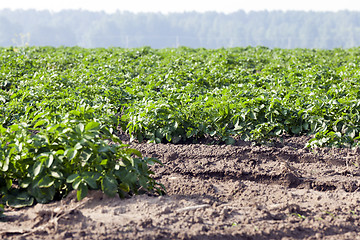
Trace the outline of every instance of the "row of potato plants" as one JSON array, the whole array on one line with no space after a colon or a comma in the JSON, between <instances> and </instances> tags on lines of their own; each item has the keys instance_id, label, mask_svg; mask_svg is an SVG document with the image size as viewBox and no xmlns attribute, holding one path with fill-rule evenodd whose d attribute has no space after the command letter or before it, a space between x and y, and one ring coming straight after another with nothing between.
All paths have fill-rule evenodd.
<instances>
[{"instance_id":1,"label":"row of potato plants","mask_svg":"<svg viewBox=\"0 0 360 240\"><path fill-rule=\"evenodd\" d=\"M132 140L175 143L194 142L206 137L212 137L220 143L233 143L235 137L260 143L285 135L313 135L308 147L325 146L349 147L358 145L360 116L359 70L360 48L327 50L305 49L271 49L263 47L220 49L193 49L184 47L164 49L154 49L147 47L133 49L111 48L84 49L77 47L33 47L17 48L0 48L0 122L1 126L0 187L3 201L15 205L28 205L34 201L43 202L64 196L72 189L77 189L79 199L85 196L88 189L101 189L109 194L131 192L136 193L139 189L162 191L160 186L150 176L148 165L157 160L144 158L135 150L130 150L115 137L118 126L131 135Z\"/></svg>"},{"instance_id":2,"label":"row of potato plants","mask_svg":"<svg viewBox=\"0 0 360 240\"><path fill-rule=\"evenodd\" d=\"M89 190L95 190L99 189L109 196L113 196L117 194L121 197L145 192L163 194L165 190L162 184L156 182L152 177L153 173L148 166L157 163L161 164L157 159L144 157L136 150L121 142L115 130L118 125L114 104L110 104L110 99L103 95L106 85L91 78L91 68L82 72L79 68L76 77L71 70L72 62L76 63L76 59L70 58L73 53L70 49L57 49L45 48L5 48L0 50L0 187L0 216L5 204L14 207L30 206L36 203L45 203L62 198L73 190L77 190L77 199L80 200L86 196Z\"/></svg>"}]
</instances>

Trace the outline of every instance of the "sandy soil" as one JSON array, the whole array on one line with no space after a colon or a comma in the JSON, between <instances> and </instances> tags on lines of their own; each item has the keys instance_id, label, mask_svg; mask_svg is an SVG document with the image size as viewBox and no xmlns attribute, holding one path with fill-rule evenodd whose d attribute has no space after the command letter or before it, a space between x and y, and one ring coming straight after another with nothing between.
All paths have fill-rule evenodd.
<instances>
[{"instance_id":1,"label":"sandy soil","mask_svg":"<svg viewBox=\"0 0 360 240\"><path fill-rule=\"evenodd\" d=\"M154 196L142 195L123 200L116 198L109 198L97 191L91 192L82 202L76 202L74 192L64 200L44 205L40 204L24 209L6 209L6 218L0 224L0 238L5 239L338 239L360 239L360 169L360 149L320 149L311 151L303 147L309 138L302 137L284 139L270 146L252 146L248 143L238 141L235 146L199 144L182 145L160 144L131 144L146 156L157 157L165 164L153 166L157 181L163 183L167 189L168 196Z\"/></svg>"}]
</instances>

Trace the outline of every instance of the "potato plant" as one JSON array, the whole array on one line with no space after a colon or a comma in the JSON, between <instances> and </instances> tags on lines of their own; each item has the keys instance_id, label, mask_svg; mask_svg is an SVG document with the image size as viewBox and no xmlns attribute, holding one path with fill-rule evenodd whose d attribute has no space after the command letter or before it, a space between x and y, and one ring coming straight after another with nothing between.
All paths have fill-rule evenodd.
<instances>
[{"instance_id":1,"label":"potato plant","mask_svg":"<svg viewBox=\"0 0 360 240\"><path fill-rule=\"evenodd\" d=\"M129 148L118 139L111 128L106 125L110 120L96 115L96 110L88 105L84 105L65 114L58 114L54 112L44 111L31 114L24 121L0 128L0 196L7 205L17 207L29 206L36 202L45 203L64 197L71 190L77 190L77 199L80 200L86 196L89 189L99 189L110 196L132 194L136 194L140 191L163 193L164 189L162 185L155 182L151 177L152 172L148 168L148 164L161 163L157 160L152 158L143 158L138 150Z\"/></svg>"}]
</instances>

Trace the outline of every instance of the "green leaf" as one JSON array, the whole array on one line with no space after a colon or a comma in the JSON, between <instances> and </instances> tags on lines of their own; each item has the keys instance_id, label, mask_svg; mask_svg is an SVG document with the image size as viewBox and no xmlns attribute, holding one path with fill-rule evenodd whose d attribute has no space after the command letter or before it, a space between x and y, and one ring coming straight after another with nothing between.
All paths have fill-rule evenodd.
<instances>
[{"instance_id":1,"label":"green leaf","mask_svg":"<svg viewBox=\"0 0 360 240\"><path fill-rule=\"evenodd\" d=\"M74 147L75 150L79 150L83 147L79 141Z\"/></svg>"},{"instance_id":2,"label":"green leaf","mask_svg":"<svg viewBox=\"0 0 360 240\"><path fill-rule=\"evenodd\" d=\"M46 130L48 133L52 133L56 131L59 127L59 124L53 124L55 125L51 125L46 128Z\"/></svg>"},{"instance_id":3,"label":"green leaf","mask_svg":"<svg viewBox=\"0 0 360 240\"><path fill-rule=\"evenodd\" d=\"M42 117L47 113L45 112L41 113L40 113L33 117L35 118L32 119L34 123L37 119L38 119Z\"/></svg>"},{"instance_id":4,"label":"green leaf","mask_svg":"<svg viewBox=\"0 0 360 240\"><path fill-rule=\"evenodd\" d=\"M100 165L104 166L108 164L108 159L103 159L100 163Z\"/></svg>"},{"instance_id":5,"label":"green leaf","mask_svg":"<svg viewBox=\"0 0 360 240\"><path fill-rule=\"evenodd\" d=\"M256 120L257 118L256 113L254 111L250 111L249 114L251 119Z\"/></svg>"},{"instance_id":6,"label":"green leaf","mask_svg":"<svg viewBox=\"0 0 360 240\"><path fill-rule=\"evenodd\" d=\"M141 152L135 149L129 148L125 150L127 154L133 154L140 158L142 158L142 156Z\"/></svg>"},{"instance_id":7,"label":"green leaf","mask_svg":"<svg viewBox=\"0 0 360 240\"><path fill-rule=\"evenodd\" d=\"M83 149L85 150L81 151L81 153L79 157L81 160L82 161L86 162L92 157L93 153L90 149ZM96 155L95 152L94 155Z\"/></svg>"},{"instance_id":8,"label":"green leaf","mask_svg":"<svg viewBox=\"0 0 360 240\"><path fill-rule=\"evenodd\" d=\"M7 179L9 178L5 179L6 183L6 187L7 189L11 189L13 185L13 183L12 179Z\"/></svg>"},{"instance_id":9,"label":"green leaf","mask_svg":"<svg viewBox=\"0 0 360 240\"><path fill-rule=\"evenodd\" d=\"M36 161L33 167L33 173L34 177L38 176L42 171L43 167L43 162L41 161Z\"/></svg>"},{"instance_id":10,"label":"green leaf","mask_svg":"<svg viewBox=\"0 0 360 240\"><path fill-rule=\"evenodd\" d=\"M21 181L20 186L22 188L29 188L27 187L31 184L32 180L32 179L28 177L29 178L25 178Z\"/></svg>"},{"instance_id":11,"label":"green leaf","mask_svg":"<svg viewBox=\"0 0 360 240\"><path fill-rule=\"evenodd\" d=\"M93 189L98 189L97 180L99 179L99 175L92 173L88 173L90 172L86 173L85 173L83 178L86 183Z\"/></svg>"},{"instance_id":12,"label":"green leaf","mask_svg":"<svg viewBox=\"0 0 360 240\"><path fill-rule=\"evenodd\" d=\"M73 174L69 176L68 176L66 180L67 183L71 183L75 181L75 179L79 178L79 174Z\"/></svg>"},{"instance_id":13,"label":"green leaf","mask_svg":"<svg viewBox=\"0 0 360 240\"><path fill-rule=\"evenodd\" d=\"M83 133L84 131L84 124L80 123L79 123L76 128L76 131L80 133Z\"/></svg>"},{"instance_id":14,"label":"green leaf","mask_svg":"<svg viewBox=\"0 0 360 240\"><path fill-rule=\"evenodd\" d=\"M15 196L7 196L6 205L7 205L14 208L21 208L31 206L34 204L34 198L29 195L28 193L24 192L20 193Z\"/></svg>"},{"instance_id":15,"label":"green leaf","mask_svg":"<svg viewBox=\"0 0 360 240\"><path fill-rule=\"evenodd\" d=\"M137 177L135 173L131 172L127 172L125 176L126 177L121 178L121 182L122 181L131 185L135 184L137 180Z\"/></svg>"},{"instance_id":16,"label":"green leaf","mask_svg":"<svg viewBox=\"0 0 360 240\"><path fill-rule=\"evenodd\" d=\"M15 132L19 130L19 125L15 124L13 125L11 125L10 128L11 131Z\"/></svg>"},{"instance_id":17,"label":"green leaf","mask_svg":"<svg viewBox=\"0 0 360 240\"><path fill-rule=\"evenodd\" d=\"M46 162L44 162L46 167L49 168L50 168L54 161L54 155L50 153L49 152L48 157L45 161Z\"/></svg>"},{"instance_id":18,"label":"green leaf","mask_svg":"<svg viewBox=\"0 0 360 240\"><path fill-rule=\"evenodd\" d=\"M54 154L59 155L63 155L65 151L61 149L55 152L57 153Z\"/></svg>"},{"instance_id":19,"label":"green leaf","mask_svg":"<svg viewBox=\"0 0 360 240\"><path fill-rule=\"evenodd\" d=\"M76 189L74 190L78 189L79 185L83 182L83 179L80 177L79 177L75 179L72 184L73 189Z\"/></svg>"},{"instance_id":20,"label":"green leaf","mask_svg":"<svg viewBox=\"0 0 360 240\"><path fill-rule=\"evenodd\" d=\"M4 205L2 204L0 204L0 220L3 216L4 208Z\"/></svg>"},{"instance_id":21,"label":"green leaf","mask_svg":"<svg viewBox=\"0 0 360 240\"><path fill-rule=\"evenodd\" d=\"M301 132L302 128L301 124L300 126L292 126L291 129L294 134L299 134Z\"/></svg>"},{"instance_id":22,"label":"green leaf","mask_svg":"<svg viewBox=\"0 0 360 240\"><path fill-rule=\"evenodd\" d=\"M234 138L230 137L229 137L227 138L226 139L226 144L230 145L234 145L235 143L235 142Z\"/></svg>"},{"instance_id":23,"label":"green leaf","mask_svg":"<svg viewBox=\"0 0 360 240\"><path fill-rule=\"evenodd\" d=\"M87 196L88 190L88 188L86 184L84 183L82 183L78 186L77 191L77 200L80 201Z\"/></svg>"},{"instance_id":24,"label":"green leaf","mask_svg":"<svg viewBox=\"0 0 360 240\"><path fill-rule=\"evenodd\" d=\"M9 155L5 157L5 160L2 164L2 170L3 172L7 172L9 168L10 160L10 156Z\"/></svg>"},{"instance_id":25,"label":"green leaf","mask_svg":"<svg viewBox=\"0 0 360 240\"><path fill-rule=\"evenodd\" d=\"M50 201L52 201L56 193L54 185L52 185L49 187L44 188L40 188L39 186L34 183L29 188L29 192L34 198L35 196L36 201L40 203L47 203Z\"/></svg>"},{"instance_id":26,"label":"green leaf","mask_svg":"<svg viewBox=\"0 0 360 240\"><path fill-rule=\"evenodd\" d=\"M165 137L166 135L166 139L169 143L170 141L171 143L172 137L171 133L166 133ZM188 135L188 132L186 136L189 137L192 135Z\"/></svg>"},{"instance_id":27,"label":"green leaf","mask_svg":"<svg viewBox=\"0 0 360 240\"><path fill-rule=\"evenodd\" d=\"M63 176L62 172L58 171L51 171L50 174L50 176L55 177L53 178L59 179L63 178Z\"/></svg>"},{"instance_id":28,"label":"green leaf","mask_svg":"<svg viewBox=\"0 0 360 240\"><path fill-rule=\"evenodd\" d=\"M141 186L145 189L147 190L148 184L147 185L148 179L147 178L143 176L139 176L139 182L140 186Z\"/></svg>"},{"instance_id":29,"label":"green leaf","mask_svg":"<svg viewBox=\"0 0 360 240\"><path fill-rule=\"evenodd\" d=\"M87 123L87 125L85 127L85 131L98 130L100 129L100 123L92 121L92 122Z\"/></svg>"},{"instance_id":30,"label":"green leaf","mask_svg":"<svg viewBox=\"0 0 360 240\"><path fill-rule=\"evenodd\" d=\"M98 189L98 186L95 179L87 177L83 179L85 180L84 181L93 189Z\"/></svg>"},{"instance_id":31,"label":"green leaf","mask_svg":"<svg viewBox=\"0 0 360 240\"><path fill-rule=\"evenodd\" d=\"M54 184L54 180L53 180L48 176L44 176L46 177L41 178L38 183L39 188L47 188L53 185Z\"/></svg>"},{"instance_id":32,"label":"green leaf","mask_svg":"<svg viewBox=\"0 0 360 240\"><path fill-rule=\"evenodd\" d=\"M75 158L76 154L77 154L77 150L73 148L70 148L66 150L65 153L68 159L71 160L74 158Z\"/></svg>"},{"instance_id":33,"label":"green leaf","mask_svg":"<svg viewBox=\"0 0 360 240\"><path fill-rule=\"evenodd\" d=\"M120 185L119 183L119 189L125 192L129 192L130 191L130 187L129 184L125 183L121 183Z\"/></svg>"},{"instance_id":34,"label":"green leaf","mask_svg":"<svg viewBox=\"0 0 360 240\"><path fill-rule=\"evenodd\" d=\"M117 191L117 186L118 184L116 180L113 176L107 175L106 175L102 178L101 183L101 187L103 192L107 195L111 197L114 197L116 195Z\"/></svg>"},{"instance_id":35,"label":"green leaf","mask_svg":"<svg viewBox=\"0 0 360 240\"><path fill-rule=\"evenodd\" d=\"M106 145L105 146L101 146L98 151L101 152L109 152L110 151L110 147Z\"/></svg>"},{"instance_id":36,"label":"green leaf","mask_svg":"<svg viewBox=\"0 0 360 240\"><path fill-rule=\"evenodd\" d=\"M34 126L33 128L37 128L37 127L42 125L48 121L44 119L43 120L39 120Z\"/></svg>"},{"instance_id":37,"label":"green leaf","mask_svg":"<svg viewBox=\"0 0 360 240\"><path fill-rule=\"evenodd\" d=\"M2 135L6 133L7 131L7 129L3 127L4 126L0 124L0 134Z\"/></svg>"},{"instance_id":38,"label":"green leaf","mask_svg":"<svg viewBox=\"0 0 360 240\"><path fill-rule=\"evenodd\" d=\"M76 116L80 116L81 113L79 112L81 111L73 110L69 112L69 114L76 115Z\"/></svg>"}]
</instances>

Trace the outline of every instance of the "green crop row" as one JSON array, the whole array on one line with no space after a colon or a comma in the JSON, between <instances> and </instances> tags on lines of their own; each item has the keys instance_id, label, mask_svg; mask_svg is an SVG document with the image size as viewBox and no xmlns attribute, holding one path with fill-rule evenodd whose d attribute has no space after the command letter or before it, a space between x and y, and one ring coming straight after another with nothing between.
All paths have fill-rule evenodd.
<instances>
[{"instance_id":1,"label":"green crop row","mask_svg":"<svg viewBox=\"0 0 360 240\"><path fill-rule=\"evenodd\" d=\"M32 112L45 109L63 113L73 110L81 103L91 106L103 105L100 115L110 115L106 112L115 112L121 116L119 123L134 139L173 143L193 141L209 136L231 144L233 137L238 136L245 140L265 141L270 138L285 134L296 135L311 134L315 136L308 146L349 146L356 145L359 134L359 70L360 48L327 50L297 49L288 50L259 47L220 49L215 50L182 48L172 49L152 49L147 47L136 49L123 49L119 48L99 49L31 47L29 48L3 48L0 52L1 73L0 102L0 122L4 127L18 122Z\"/></svg>"}]
</instances>

